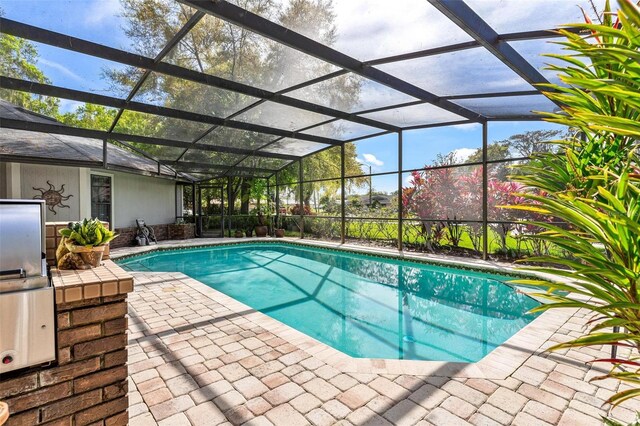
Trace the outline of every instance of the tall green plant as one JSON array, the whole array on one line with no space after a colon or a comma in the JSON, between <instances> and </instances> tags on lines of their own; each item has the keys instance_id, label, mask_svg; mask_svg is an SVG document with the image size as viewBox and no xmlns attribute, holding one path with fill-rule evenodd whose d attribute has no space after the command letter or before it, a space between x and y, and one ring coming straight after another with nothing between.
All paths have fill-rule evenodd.
<instances>
[{"instance_id":1,"label":"tall green plant","mask_svg":"<svg viewBox=\"0 0 640 426\"><path fill-rule=\"evenodd\" d=\"M612 376L633 386L629 389L615 394L607 401L615 405L640 395L640 299L638 291L640 280L640 175L635 147L640 139L640 9L629 0L619 0L620 10L615 21L607 1L602 25L589 22L580 26L587 34L559 31L567 39L562 44L569 53L564 55L550 55L565 63L551 68L557 71L565 85L546 85L546 95L562 106L562 113L543 113L546 120L576 128L581 135L558 142L562 149L558 154L549 153L537 155L535 161L521 168L515 180L534 190L521 194L528 202L524 205L509 207L551 216L555 223L540 222L534 224L545 230L535 238L557 245L574 256L570 259L551 255L528 259L552 266L524 268L553 275L557 280L531 279L517 282L548 289L541 295L551 302L536 309L540 311L556 308L585 308L596 314L584 336L550 348L555 349L588 346L613 345L632 349L629 356L593 361L610 363L614 366L608 375L593 380ZM619 327L627 332L614 332L612 327Z\"/></svg>"}]
</instances>

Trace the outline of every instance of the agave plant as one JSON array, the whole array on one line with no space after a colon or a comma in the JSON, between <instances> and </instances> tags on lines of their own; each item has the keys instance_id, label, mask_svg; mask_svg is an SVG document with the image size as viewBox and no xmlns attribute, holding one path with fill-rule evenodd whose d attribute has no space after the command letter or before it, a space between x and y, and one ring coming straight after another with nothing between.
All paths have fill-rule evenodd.
<instances>
[{"instance_id":1,"label":"agave plant","mask_svg":"<svg viewBox=\"0 0 640 426\"><path fill-rule=\"evenodd\" d=\"M588 22L579 26L587 33L580 35L560 30L566 41L561 43L569 53L565 55L550 55L565 63L551 68L557 71L565 85L545 85L547 96L562 105L562 113L543 113L546 120L566 125L579 130L581 136L557 142L563 148L559 154L540 154L529 164L521 168L513 179L525 186L525 204L510 207L549 216L554 222L535 222L544 231L534 238L554 244L572 254L570 259L551 255L527 259L552 266L523 268L548 273L560 279L550 280L540 279L518 280L518 283L537 286L548 290L540 295L550 301L535 310L541 311L556 308L585 308L595 314L583 336L555 346L551 350L571 347L613 345L631 349L619 357L593 360L612 364L612 369L608 375L593 379L615 378L632 386L615 394L607 401L615 405L640 395L640 299L638 291L640 284L640 172L635 147L640 139L640 9L629 0L619 0L620 10L615 21L607 1L602 24Z\"/></svg>"},{"instance_id":2,"label":"agave plant","mask_svg":"<svg viewBox=\"0 0 640 426\"><path fill-rule=\"evenodd\" d=\"M65 237L71 242L76 245L91 247L105 245L118 235L106 228L99 219L85 219L80 222L73 222L69 223L68 227L59 231L60 234Z\"/></svg>"}]
</instances>

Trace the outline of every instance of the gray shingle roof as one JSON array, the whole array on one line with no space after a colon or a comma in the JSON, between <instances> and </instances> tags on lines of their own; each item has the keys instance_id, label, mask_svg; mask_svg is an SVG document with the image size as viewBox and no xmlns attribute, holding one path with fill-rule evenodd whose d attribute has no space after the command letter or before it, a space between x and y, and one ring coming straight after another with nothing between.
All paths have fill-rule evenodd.
<instances>
[{"instance_id":1,"label":"gray shingle roof","mask_svg":"<svg viewBox=\"0 0 640 426\"><path fill-rule=\"evenodd\" d=\"M103 159L103 140L87 138L4 128L0 128L0 159L6 161L34 161L51 164L62 163L71 165L76 162L80 165L101 167ZM108 165L137 172L158 174L158 163L116 145L108 143L107 158ZM42 123L59 123L55 119L29 111L4 100L0 99L0 119L10 119ZM161 165L160 170L161 175L173 177L176 173L168 167ZM188 175L181 173L179 175L189 179Z\"/></svg>"}]
</instances>

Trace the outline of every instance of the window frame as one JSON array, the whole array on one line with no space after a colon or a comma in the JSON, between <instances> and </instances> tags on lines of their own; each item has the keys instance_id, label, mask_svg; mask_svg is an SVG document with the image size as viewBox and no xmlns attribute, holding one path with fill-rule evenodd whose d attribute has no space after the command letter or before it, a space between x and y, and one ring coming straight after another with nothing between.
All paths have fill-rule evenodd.
<instances>
[{"instance_id":1,"label":"window frame","mask_svg":"<svg viewBox=\"0 0 640 426\"><path fill-rule=\"evenodd\" d=\"M115 229L115 190L114 192L115 184L115 179L113 174L100 172L90 171L89 176L89 206L92 218L93 216L93 207L94 203L92 190L93 186L93 176L109 177L110 181L110 207L109 212L110 220L108 221L110 230Z\"/></svg>"}]
</instances>

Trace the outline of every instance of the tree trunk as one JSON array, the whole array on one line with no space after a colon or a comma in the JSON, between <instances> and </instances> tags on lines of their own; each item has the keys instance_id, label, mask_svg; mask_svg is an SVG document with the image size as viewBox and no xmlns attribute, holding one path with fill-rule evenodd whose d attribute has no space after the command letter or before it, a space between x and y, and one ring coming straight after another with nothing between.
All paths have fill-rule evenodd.
<instances>
[{"instance_id":1,"label":"tree trunk","mask_svg":"<svg viewBox=\"0 0 640 426\"><path fill-rule=\"evenodd\" d=\"M231 216L235 214L235 202L238 195L238 193L240 189L240 181L236 181L236 179L232 179L232 182L230 194L227 196L229 197L228 204L228 215Z\"/></svg>"},{"instance_id":2,"label":"tree trunk","mask_svg":"<svg viewBox=\"0 0 640 426\"><path fill-rule=\"evenodd\" d=\"M241 203L240 214L249 214L249 206L251 186L251 180L243 177L241 185Z\"/></svg>"},{"instance_id":3,"label":"tree trunk","mask_svg":"<svg viewBox=\"0 0 640 426\"><path fill-rule=\"evenodd\" d=\"M313 190L312 187L309 187L309 189L305 189L303 186L303 201L304 205L310 208L311 206L311 198L313 194Z\"/></svg>"}]
</instances>

